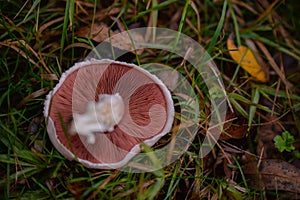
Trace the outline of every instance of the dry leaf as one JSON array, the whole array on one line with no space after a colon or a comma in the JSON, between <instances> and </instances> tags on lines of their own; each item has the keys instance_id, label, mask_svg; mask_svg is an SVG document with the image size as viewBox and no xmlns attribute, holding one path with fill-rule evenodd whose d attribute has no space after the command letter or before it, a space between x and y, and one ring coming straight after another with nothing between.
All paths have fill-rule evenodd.
<instances>
[{"instance_id":1,"label":"dry leaf","mask_svg":"<svg viewBox=\"0 0 300 200\"><path fill-rule=\"evenodd\" d=\"M233 60L237 63L253 77L258 81L262 82L266 82L268 80L267 76L262 67L258 62L252 50L244 46L242 46L236 47L232 38L230 36L227 40L227 47L229 51L229 53Z\"/></svg>"},{"instance_id":2,"label":"dry leaf","mask_svg":"<svg viewBox=\"0 0 300 200\"><path fill-rule=\"evenodd\" d=\"M33 143L33 145L31 145L31 151L37 153L42 153L43 149L45 145L45 140L42 139L41 135L38 135L41 124L44 119L44 117L36 117L32 119L28 127L28 131L31 136L29 137L32 139Z\"/></svg>"},{"instance_id":3,"label":"dry leaf","mask_svg":"<svg viewBox=\"0 0 300 200\"><path fill-rule=\"evenodd\" d=\"M43 120L43 118L41 117L36 117L32 119L28 127L28 131L30 135L33 135L38 133L41 123Z\"/></svg>"},{"instance_id":4,"label":"dry leaf","mask_svg":"<svg viewBox=\"0 0 300 200\"><path fill-rule=\"evenodd\" d=\"M243 172L248 180L248 183L251 187L259 189L264 188L268 190L274 190L278 191L278 190L290 192L295 193L300 193L300 169L289 163L281 160L275 159L269 159L265 160L261 160L260 165L256 162L252 162L248 163L243 166Z\"/></svg>"},{"instance_id":5,"label":"dry leaf","mask_svg":"<svg viewBox=\"0 0 300 200\"><path fill-rule=\"evenodd\" d=\"M275 136L280 135L283 131L281 127L278 123L274 123L276 122L276 116L272 115L267 115L269 121L266 125L262 125L260 130L258 133L258 139L257 143L258 143L256 151L259 156L264 159L270 158L274 158L278 157L278 152L274 144L274 142L273 140Z\"/></svg>"},{"instance_id":6,"label":"dry leaf","mask_svg":"<svg viewBox=\"0 0 300 200\"><path fill-rule=\"evenodd\" d=\"M99 24L96 23L92 25L94 26L88 26L82 27L74 34L78 37L89 37L94 40L98 42L101 42L108 38L109 38L110 34L112 35L115 34L113 31L111 31L107 25L103 23L99 23Z\"/></svg>"},{"instance_id":7,"label":"dry leaf","mask_svg":"<svg viewBox=\"0 0 300 200\"><path fill-rule=\"evenodd\" d=\"M245 123L245 118L242 118L238 116L234 113L227 113L226 116L226 122L224 123L223 130L219 138L219 140L224 140L233 138L234 139L240 139L244 137L247 131L247 127L248 128Z\"/></svg>"},{"instance_id":8,"label":"dry leaf","mask_svg":"<svg viewBox=\"0 0 300 200\"><path fill-rule=\"evenodd\" d=\"M99 43L104 41L111 42L112 42L112 46L116 47L123 50L127 50L132 52L136 52L139 56L143 53L144 49L138 49L136 50L132 41L130 38L131 36L133 40L134 41L141 42L145 41L142 35L140 35L136 32L122 32L118 30L112 31L107 25L103 23L99 23L99 24L96 23L91 27L88 26L80 28L75 34L78 37L89 37L95 41ZM128 33L131 33L130 37L128 35ZM110 36L113 39L109 40Z\"/></svg>"}]
</instances>

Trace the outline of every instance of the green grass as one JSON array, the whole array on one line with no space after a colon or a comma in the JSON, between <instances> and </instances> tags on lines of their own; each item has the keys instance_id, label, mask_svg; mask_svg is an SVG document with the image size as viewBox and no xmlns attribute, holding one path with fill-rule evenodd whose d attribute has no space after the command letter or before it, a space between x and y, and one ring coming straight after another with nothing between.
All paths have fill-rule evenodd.
<instances>
[{"instance_id":1,"label":"green grass","mask_svg":"<svg viewBox=\"0 0 300 200\"><path fill-rule=\"evenodd\" d=\"M86 168L76 161L68 161L53 147L47 134L45 120L43 116L43 105L46 95L55 85L61 74L76 62L82 60L89 51L84 45L92 46L98 44L91 38L78 36L78 31L83 29L88 30L97 23L103 22L114 31L120 22L124 27L145 26L152 20L152 26L170 28L187 35L200 43L210 54L221 72L229 100L235 112L234 118L244 119L247 132L243 138L229 140L235 147L256 155L257 137L261 123L268 123L268 115L275 114L277 123L294 136L296 142L300 142L300 97L299 88L300 38L299 33L300 27L297 1L280 2L264 17L257 24L253 24L263 11L256 8L260 1L246 1L248 6L255 9L255 13L245 7L226 1L178 1L174 0L162 1L151 0L147 1L120 0L111 5L102 1L25 1L24 5L14 0L0 2L0 162L0 199L35 199L182 199L186 198L205 199L215 198L220 199L261 199L269 195L274 198L274 193L255 189L249 186L242 170L242 154L229 152L225 155L223 149L225 143L221 140L207 157L200 159L198 155L210 112L208 94L202 79L187 62L185 70L181 65L182 59L160 50L146 51L141 55L135 56L130 61L143 63L152 62L173 65L193 85L200 98L199 104L201 129L187 151L175 162L170 165L152 173L128 173L115 170L95 170ZM236 33L236 44L245 44L246 39L260 42L274 55L280 60L281 56L288 56L287 60L277 65L285 72L286 79L294 85L288 89L276 71L271 68L270 80L265 84L252 81L249 74L232 61L228 54L226 40L232 31ZM291 161L298 159L294 156L299 151L299 147L289 154L279 154L280 159ZM235 176L226 178L223 163L231 170L235 172ZM270 16L274 16L279 12L282 19L270 21ZM278 28L280 25L289 35L282 35ZM160 165L158 158L150 157L153 163ZM232 156L232 164L226 162L226 156ZM267 56L260 50L260 55L266 62ZM284 113L289 120L279 118ZM152 152L150 148L144 147L146 152ZM36 146L40 143L41 151ZM112 13L113 19L107 13ZM206 98L201 98L201 92ZM295 64L284 63L290 61ZM292 43L287 43L287 38Z\"/></svg>"}]
</instances>

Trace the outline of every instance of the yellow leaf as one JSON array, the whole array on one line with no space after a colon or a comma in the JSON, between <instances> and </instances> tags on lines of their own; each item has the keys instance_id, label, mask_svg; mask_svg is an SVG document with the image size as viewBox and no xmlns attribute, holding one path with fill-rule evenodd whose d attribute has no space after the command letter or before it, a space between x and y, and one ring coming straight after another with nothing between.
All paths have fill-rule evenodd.
<instances>
[{"instance_id":1,"label":"yellow leaf","mask_svg":"<svg viewBox=\"0 0 300 200\"><path fill-rule=\"evenodd\" d=\"M253 77L258 81L262 82L266 82L268 78L267 77L266 73L263 71L262 66L258 63L256 58L251 49L247 48L248 47L242 46L236 47L233 40L230 37L227 41L227 47L229 51L229 53L233 60L237 63Z\"/></svg>"}]
</instances>

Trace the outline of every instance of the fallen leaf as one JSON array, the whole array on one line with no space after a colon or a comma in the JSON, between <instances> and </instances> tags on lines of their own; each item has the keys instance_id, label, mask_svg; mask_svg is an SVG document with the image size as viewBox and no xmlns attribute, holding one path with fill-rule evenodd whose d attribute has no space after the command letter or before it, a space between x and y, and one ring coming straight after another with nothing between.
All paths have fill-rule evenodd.
<instances>
[{"instance_id":1,"label":"fallen leaf","mask_svg":"<svg viewBox=\"0 0 300 200\"><path fill-rule=\"evenodd\" d=\"M91 187L90 186L88 182L83 180L74 181L70 180L67 180L66 185L67 190L73 195L74 199L80 199L80 195L81 197L83 193L86 189L87 188Z\"/></svg>"},{"instance_id":2,"label":"fallen leaf","mask_svg":"<svg viewBox=\"0 0 300 200\"><path fill-rule=\"evenodd\" d=\"M276 116L272 115L268 115L269 123L265 125L262 125L260 130L258 133L258 139L257 143L258 143L256 151L259 156L264 159L270 158L274 158L278 157L278 152L274 144L274 143L273 139L283 131L279 124L277 123L276 122Z\"/></svg>"},{"instance_id":3,"label":"fallen leaf","mask_svg":"<svg viewBox=\"0 0 300 200\"><path fill-rule=\"evenodd\" d=\"M36 117L32 119L28 127L28 131L31 136L30 135L31 140L32 138L33 144L31 147L31 151L37 153L42 153L43 149L45 145L45 140L43 140L42 136L38 134L39 132L40 127L41 129L41 124L44 119L43 117Z\"/></svg>"},{"instance_id":4,"label":"fallen leaf","mask_svg":"<svg viewBox=\"0 0 300 200\"><path fill-rule=\"evenodd\" d=\"M135 52L139 55L143 54L144 49L135 49L134 42L132 41L139 42L143 42L144 40L143 36L136 32L123 32L122 30L118 30L112 31L106 24L102 23L94 23L92 27L88 27L90 26L80 28L75 34L78 37L85 37L83 38L89 37L98 43L106 41L107 42L111 42L113 46L122 50L126 50L128 51ZM128 33L132 34L129 37ZM130 38L131 36L132 40Z\"/></svg>"},{"instance_id":5,"label":"fallen leaf","mask_svg":"<svg viewBox=\"0 0 300 200\"><path fill-rule=\"evenodd\" d=\"M229 53L233 60L237 63L253 77L258 81L262 82L266 82L268 80L267 76L262 67L258 62L254 54L251 49L247 47L242 45L237 47L234 43L234 42L231 36L227 40L227 47L229 51Z\"/></svg>"},{"instance_id":6,"label":"fallen leaf","mask_svg":"<svg viewBox=\"0 0 300 200\"><path fill-rule=\"evenodd\" d=\"M110 30L108 26L106 24L102 23L96 23L92 25L94 26L88 26L82 27L74 34L78 37L89 37L97 42L101 42L108 38L109 38L110 34L112 35L116 33L115 32Z\"/></svg>"},{"instance_id":7,"label":"fallen leaf","mask_svg":"<svg viewBox=\"0 0 300 200\"><path fill-rule=\"evenodd\" d=\"M300 169L289 163L278 159L268 159L262 160L259 164L256 162L250 162L246 164L242 167L244 174L248 180L249 186L255 188L259 189L263 188L267 190L285 191L295 193L300 193Z\"/></svg>"},{"instance_id":8,"label":"fallen leaf","mask_svg":"<svg viewBox=\"0 0 300 200\"><path fill-rule=\"evenodd\" d=\"M226 116L226 122L224 123L223 130L219 138L220 140L235 139L242 139L246 134L248 126L245 124L245 118L243 118L238 116L234 113L227 113Z\"/></svg>"},{"instance_id":9,"label":"fallen leaf","mask_svg":"<svg viewBox=\"0 0 300 200\"><path fill-rule=\"evenodd\" d=\"M38 117L36 117L32 119L28 127L28 132L32 135L37 134L39 130L41 123L43 119L44 118Z\"/></svg>"}]
</instances>

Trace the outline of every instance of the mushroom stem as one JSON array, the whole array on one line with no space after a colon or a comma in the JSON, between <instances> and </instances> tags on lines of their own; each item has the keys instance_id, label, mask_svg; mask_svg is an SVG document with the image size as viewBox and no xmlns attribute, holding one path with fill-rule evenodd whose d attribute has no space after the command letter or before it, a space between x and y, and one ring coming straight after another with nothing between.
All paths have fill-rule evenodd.
<instances>
[{"instance_id":1,"label":"mushroom stem","mask_svg":"<svg viewBox=\"0 0 300 200\"><path fill-rule=\"evenodd\" d=\"M98 102L91 101L87 103L86 110L84 114L73 113L73 120L69 130L71 134L76 134L82 135L87 137L87 143L94 144L96 139L94 133L97 132L109 132L113 131L115 126L120 122L124 114L124 103L122 97L117 93L112 95L108 94L100 94Z\"/></svg>"}]
</instances>

